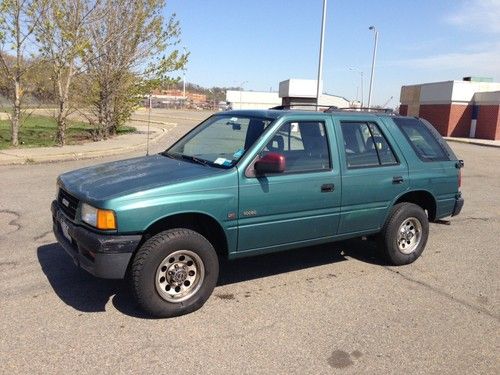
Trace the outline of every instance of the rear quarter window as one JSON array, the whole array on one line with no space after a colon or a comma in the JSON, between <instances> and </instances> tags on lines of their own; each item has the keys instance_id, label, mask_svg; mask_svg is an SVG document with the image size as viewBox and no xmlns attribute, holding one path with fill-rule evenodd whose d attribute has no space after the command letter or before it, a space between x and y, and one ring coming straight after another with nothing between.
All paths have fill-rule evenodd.
<instances>
[{"instance_id":1,"label":"rear quarter window","mask_svg":"<svg viewBox=\"0 0 500 375\"><path fill-rule=\"evenodd\" d=\"M393 120L400 129L405 137L408 141L415 152L420 159L425 162L454 160L456 157L445 141L433 127L431 124L421 119L413 118L393 118Z\"/></svg>"}]
</instances>

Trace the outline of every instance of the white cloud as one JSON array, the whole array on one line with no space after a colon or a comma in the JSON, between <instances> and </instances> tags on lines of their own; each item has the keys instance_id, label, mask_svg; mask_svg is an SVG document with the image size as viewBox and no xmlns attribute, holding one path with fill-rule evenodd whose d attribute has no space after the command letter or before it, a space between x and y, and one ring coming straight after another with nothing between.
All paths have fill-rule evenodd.
<instances>
[{"instance_id":1,"label":"white cloud","mask_svg":"<svg viewBox=\"0 0 500 375\"><path fill-rule=\"evenodd\" d=\"M460 71L466 74L476 75L477 74L488 75L500 80L500 42L493 44L484 44L480 50L454 52L438 54L421 57L407 59L387 61L382 64L386 66L402 66L411 69L417 69L439 71Z\"/></svg>"},{"instance_id":2,"label":"white cloud","mask_svg":"<svg viewBox=\"0 0 500 375\"><path fill-rule=\"evenodd\" d=\"M462 2L454 12L453 12L444 18L448 23L459 26L463 28L472 29L478 31L494 33L500 33L500 0L467 0Z\"/></svg>"}]
</instances>

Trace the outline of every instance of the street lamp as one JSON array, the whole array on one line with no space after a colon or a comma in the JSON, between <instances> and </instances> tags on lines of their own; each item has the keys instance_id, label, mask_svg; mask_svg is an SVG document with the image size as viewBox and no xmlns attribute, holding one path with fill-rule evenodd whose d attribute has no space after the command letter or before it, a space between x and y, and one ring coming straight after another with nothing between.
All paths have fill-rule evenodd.
<instances>
[{"instance_id":1,"label":"street lamp","mask_svg":"<svg viewBox=\"0 0 500 375\"><path fill-rule=\"evenodd\" d=\"M240 93L239 97L239 101L240 109L242 109L242 93L243 85L247 83L248 83L248 81L244 81L240 83L239 88L239 93Z\"/></svg>"},{"instance_id":2,"label":"street lamp","mask_svg":"<svg viewBox=\"0 0 500 375\"><path fill-rule=\"evenodd\" d=\"M322 22L321 26L320 43L319 55L318 72L316 92L316 110L318 110L320 97L321 93L320 88L322 78L323 60L324 35L325 29L326 16L327 4L327 0L323 0Z\"/></svg>"},{"instance_id":3,"label":"street lamp","mask_svg":"<svg viewBox=\"0 0 500 375\"><path fill-rule=\"evenodd\" d=\"M361 103L361 108L363 108L364 96L364 90L363 85L364 87L363 78L363 71L361 71L358 69L353 67L349 67L349 70L352 71L356 72L360 74L361 88L361 98L360 105Z\"/></svg>"},{"instance_id":4,"label":"street lamp","mask_svg":"<svg viewBox=\"0 0 500 375\"><path fill-rule=\"evenodd\" d=\"M376 26L370 26L369 29L370 30L374 31L374 45L372 62L371 73L369 90L368 103L368 107L369 109L371 105L371 101L373 86L374 74L376 57L378 38L378 32L375 27Z\"/></svg>"}]
</instances>

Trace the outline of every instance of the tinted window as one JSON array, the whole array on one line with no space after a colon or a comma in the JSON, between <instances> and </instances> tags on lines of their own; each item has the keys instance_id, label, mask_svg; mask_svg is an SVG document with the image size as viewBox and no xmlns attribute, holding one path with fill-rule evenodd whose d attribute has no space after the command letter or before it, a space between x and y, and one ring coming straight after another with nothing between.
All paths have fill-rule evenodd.
<instances>
[{"instance_id":1,"label":"tinted window","mask_svg":"<svg viewBox=\"0 0 500 375\"><path fill-rule=\"evenodd\" d=\"M371 131L373 138L373 143L378 153L379 159L381 165L392 165L397 164L397 160L393 152L386 139L380 131L380 130L374 123L369 123L369 128Z\"/></svg>"},{"instance_id":2,"label":"tinted window","mask_svg":"<svg viewBox=\"0 0 500 375\"><path fill-rule=\"evenodd\" d=\"M429 161L450 160L449 155L445 152L445 148L440 143L439 135L434 134L424 123L417 119L411 118L394 118L394 121L399 127L405 136L420 159L424 161Z\"/></svg>"},{"instance_id":3,"label":"tinted window","mask_svg":"<svg viewBox=\"0 0 500 375\"><path fill-rule=\"evenodd\" d=\"M282 125L264 149L262 153L263 155L269 152L276 152L284 155L286 160L286 172L298 172L330 169L330 159L324 122L292 122Z\"/></svg>"},{"instance_id":4,"label":"tinted window","mask_svg":"<svg viewBox=\"0 0 500 375\"><path fill-rule=\"evenodd\" d=\"M365 167L372 167L376 166L397 164L397 160L385 137L381 132L377 125L372 123L358 122L342 122L341 127L343 136L346 155L347 166L350 168Z\"/></svg>"}]
</instances>

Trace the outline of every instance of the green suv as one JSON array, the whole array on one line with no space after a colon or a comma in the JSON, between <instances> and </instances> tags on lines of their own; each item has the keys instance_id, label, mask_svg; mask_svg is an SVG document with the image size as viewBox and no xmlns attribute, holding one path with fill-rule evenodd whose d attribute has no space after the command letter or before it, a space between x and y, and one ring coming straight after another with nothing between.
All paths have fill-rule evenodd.
<instances>
[{"instance_id":1,"label":"green suv","mask_svg":"<svg viewBox=\"0 0 500 375\"><path fill-rule=\"evenodd\" d=\"M462 161L458 159L435 129L426 120L381 112L332 110L321 112L270 109L221 112L211 116L162 153L89 167L62 174L58 179L57 199L52 204L53 230L60 244L79 266L97 277L130 280L137 303L149 314L160 317L169 317L196 311L208 299L217 283L220 258L232 259L364 236L377 238L388 263L395 265L410 264L422 254L428 238L429 222L459 214L463 204L460 188Z\"/></svg>"}]
</instances>

